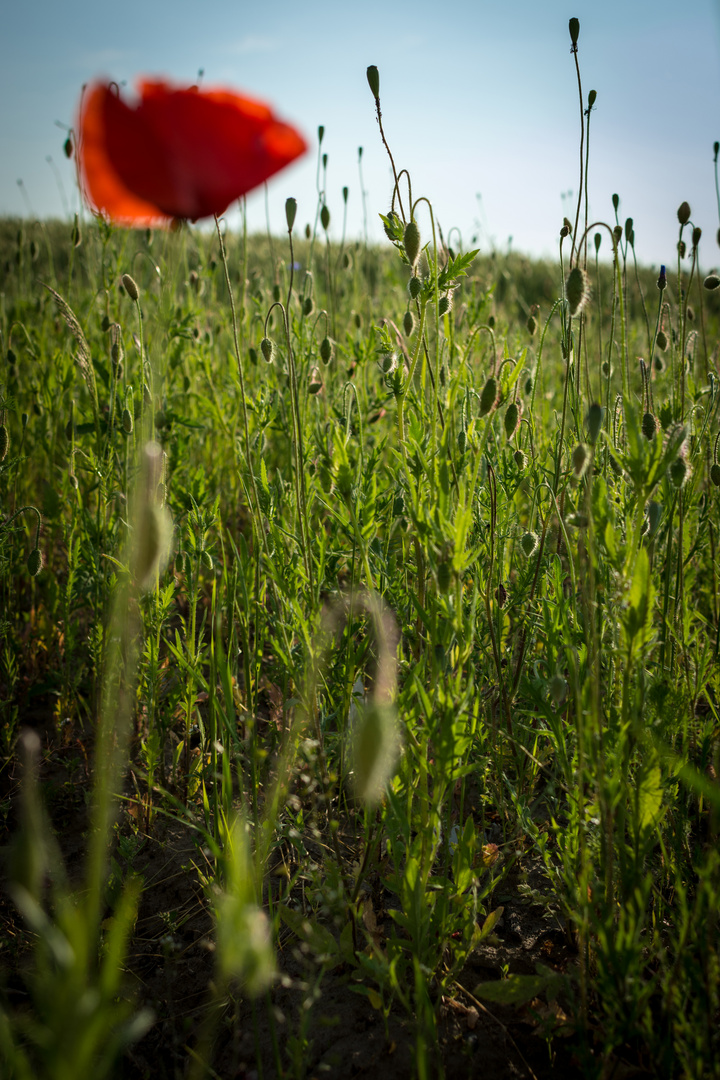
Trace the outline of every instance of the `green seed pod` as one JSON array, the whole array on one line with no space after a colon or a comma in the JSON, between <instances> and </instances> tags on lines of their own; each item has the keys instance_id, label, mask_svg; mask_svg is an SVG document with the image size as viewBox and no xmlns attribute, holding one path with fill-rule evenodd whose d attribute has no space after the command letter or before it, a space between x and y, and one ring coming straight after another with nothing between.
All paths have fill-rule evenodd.
<instances>
[{"instance_id":1,"label":"green seed pod","mask_svg":"<svg viewBox=\"0 0 720 1080\"><path fill-rule=\"evenodd\" d=\"M132 433L134 426L134 422L132 414L127 407L123 409L122 418L122 427L124 432L128 435Z\"/></svg>"},{"instance_id":2,"label":"green seed pod","mask_svg":"<svg viewBox=\"0 0 720 1080\"><path fill-rule=\"evenodd\" d=\"M297 202L295 198L290 197L286 199L285 209L288 231L291 232L294 224L297 210Z\"/></svg>"},{"instance_id":3,"label":"green seed pod","mask_svg":"<svg viewBox=\"0 0 720 1080\"><path fill-rule=\"evenodd\" d=\"M709 291L713 291L720 287L720 276L715 273L710 273L704 280L704 288Z\"/></svg>"},{"instance_id":4,"label":"green seed pod","mask_svg":"<svg viewBox=\"0 0 720 1080\"><path fill-rule=\"evenodd\" d=\"M597 403L592 403L589 408L586 419L586 424L589 442L593 445L596 443L601 429L603 416L603 409L601 405Z\"/></svg>"},{"instance_id":5,"label":"green seed pod","mask_svg":"<svg viewBox=\"0 0 720 1080\"><path fill-rule=\"evenodd\" d=\"M656 344L659 349L664 352L668 346L668 340L667 336L664 331L665 330L660 329L657 334L656 340ZM718 279L718 283L720 284L720 279Z\"/></svg>"},{"instance_id":6,"label":"green seed pod","mask_svg":"<svg viewBox=\"0 0 720 1080\"><path fill-rule=\"evenodd\" d=\"M519 404L515 400L509 404L504 416L503 420L507 441L511 440L516 433L520 424L521 414L521 409Z\"/></svg>"},{"instance_id":7,"label":"green seed pod","mask_svg":"<svg viewBox=\"0 0 720 1080\"><path fill-rule=\"evenodd\" d=\"M377 102L379 98L379 75L378 68L374 65L368 66L366 74L368 83L372 93Z\"/></svg>"},{"instance_id":8,"label":"green seed pod","mask_svg":"<svg viewBox=\"0 0 720 1080\"><path fill-rule=\"evenodd\" d=\"M411 266L414 267L420 252L421 241L419 229L415 221L412 220L405 225L403 241L406 255Z\"/></svg>"},{"instance_id":9,"label":"green seed pod","mask_svg":"<svg viewBox=\"0 0 720 1080\"><path fill-rule=\"evenodd\" d=\"M531 557L537 548L539 543L537 534L531 531L527 531L523 536L520 541L522 549L527 558Z\"/></svg>"},{"instance_id":10,"label":"green seed pod","mask_svg":"<svg viewBox=\"0 0 720 1080\"><path fill-rule=\"evenodd\" d=\"M138 302L139 298L139 290L137 285L133 278L128 274L123 274L121 280L123 286L129 298L134 302Z\"/></svg>"},{"instance_id":11,"label":"green seed pod","mask_svg":"<svg viewBox=\"0 0 720 1080\"><path fill-rule=\"evenodd\" d=\"M201 554L201 559L204 566L210 571L212 571L214 567L214 564L212 556L210 552L204 549Z\"/></svg>"},{"instance_id":12,"label":"green seed pod","mask_svg":"<svg viewBox=\"0 0 720 1080\"><path fill-rule=\"evenodd\" d=\"M265 361L268 363L272 362L275 350L273 341L269 337L264 337L261 341L260 346L261 352Z\"/></svg>"},{"instance_id":13,"label":"green seed pod","mask_svg":"<svg viewBox=\"0 0 720 1080\"><path fill-rule=\"evenodd\" d=\"M412 312L408 309L405 313L403 320L403 327L405 335L409 338L412 334L414 329L414 317Z\"/></svg>"},{"instance_id":14,"label":"green seed pod","mask_svg":"<svg viewBox=\"0 0 720 1080\"><path fill-rule=\"evenodd\" d=\"M588 277L586 272L580 266L575 266L570 272L566 284L566 293L570 315L574 316L579 313L589 300L590 292Z\"/></svg>"},{"instance_id":15,"label":"green seed pod","mask_svg":"<svg viewBox=\"0 0 720 1080\"><path fill-rule=\"evenodd\" d=\"M514 452L513 456L516 465L519 470L523 471L526 466L527 462L527 458L525 454L522 450L518 449Z\"/></svg>"},{"instance_id":16,"label":"green seed pod","mask_svg":"<svg viewBox=\"0 0 720 1080\"><path fill-rule=\"evenodd\" d=\"M326 336L323 339L320 345L320 357L324 364L329 364L333 356L333 344L330 338Z\"/></svg>"},{"instance_id":17,"label":"green seed pod","mask_svg":"<svg viewBox=\"0 0 720 1080\"><path fill-rule=\"evenodd\" d=\"M330 212L326 204L322 205L320 217L322 226L325 231L327 231L329 227L330 221Z\"/></svg>"},{"instance_id":18,"label":"green seed pod","mask_svg":"<svg viewBox=\"0 0 720 1080\"><path fill-rule=\"evenodd\" d=\"M649 441L653 439L657 433L658 427L658 423L656 417L650 412L646 412L643 416L641 427L642 432L645 438Z\"/></svg>"},{"instance_id":19,"label":"green seed pod","mask_svg":"<svg viewBox=\"0 0 720 1080\"><path fill-rule=\"evenodd\" d=\"M9 434L6 426L3 422L0 426L0 462L3 461L7 454L9 447Z\"/></svg>"},{"instance_id":20,"label":"green seed pod","mask_svg":"<svg viewBox=\"0 0 720 1080\"><path fill-rule=\"evenodd\" d=\"M565 679L558 675L554 675L548 686L549 694L554 703L558 708L564 701L567 694L567 685Z\"/></svg>"},{"instance_id":21,"label":"green seed pod","mask_svg":"<svg viewBox=\"0 0 720 1080\"><path fill-rule=\"evenodd\" d=\"M411 298L416 299L419 295L422 289L422 281L418 276L414 275L409 279L408 286L408 291Z\"/></svg>"},{"instance_id":22,"label":"green seed pod","mask_svg":"<svg viewBox=\"0 0 720 1080\"><path fill-rule=\"evenodd\" d=\"M438 588L441 593L446 593L450 586L452 579L452 569L450 563L446 561L444 561L439 564L437 572Z\"/></svg>"},{"instance_id":23,"label":"green seed pod","mask_svg":"<svg viewBox=\"0 0 720 1080\"><path fill-rule=\"evenodd\" d=\"M492 375L487 381L481 393L480 402L479 413L481 417L487 415L497 406L499 398L499 391L497 379Z\"/></svg>"},{"instance_id":24,"label":"green seed pod","mask_svg":"<svg viewBox=\"0 0 720 1080\"><path fill-rule=\"evenodd\" d=\"M574 50L577 45L579 34L579 21L576 17L569 20L569 31L573 48Z\"/></svg>"},{"instance_id":25,"label":"green seed pod","mask_svg":"<svg viewBox=\"0 0 720 1080\"><path fill-rule=\"evenodd\" d=\"M584 443L579 443L574 448L571 456L573 472L577 479L582 478L588 466L590 459L590 455L587 448Z\"/></svg>"},{"instance_id":26,"label":"green seed pod","mask_svg":"<svg viewBox=\"0 0 720 1080\"><path fill-rule=\"evenodd\" d=\"M683 201L679 207L677 213L677 217L681 227L687 224L691 215L691 209L689 204L687 201Z\"/></svg>"},{"instance_id":27,"label":"green seed pod","mask_svg":"<svg viewBox=\"0 0 720 1080\"><path fill-rule=\"evenodd\" d=\"M42 554L39 548L35 547L30 553L27 560L27 568L32 577L37 577L41 570L43 565L43 559Z\"/></svg>"},{"instance_id":28,"label":"green seed pod","mask_svg":"<svg viewBox=\"0 0 720 1080\"><path fill-rule=\"evenodd\" d=\"M716 487L720 487L720 465L716 462L711 466L710 473L710 477L712 482Z\"/></svg>"}]
</instances>

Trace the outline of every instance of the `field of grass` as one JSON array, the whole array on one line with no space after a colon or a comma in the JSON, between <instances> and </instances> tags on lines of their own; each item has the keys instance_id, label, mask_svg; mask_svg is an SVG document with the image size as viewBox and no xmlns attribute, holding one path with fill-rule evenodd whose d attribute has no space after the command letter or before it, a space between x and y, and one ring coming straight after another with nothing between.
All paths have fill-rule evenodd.
<instances>
[{"instance_id":1,"label":"field of grass","mask_svg":"<svg viewBox=\"0 0 720 1080\"><path fill-rule=\"evenodd\" d=\"M0 1059L3 1078L283 1076L615 1076L720 1077L720 783L719 378L720 294L714 238L700 237L686 203L678 209L678 258L659 275L637 266L632 221L617 215L583 233L584 203L560 232L555 265L457 249L401 175L383 249L327 240L329 213L321 193L307 230L288 201L288 236L251 238L182 227L168 233L115 230L104 223L0 222L0 808L6 833L0 918Z\"/></svg>"}]
</instances>

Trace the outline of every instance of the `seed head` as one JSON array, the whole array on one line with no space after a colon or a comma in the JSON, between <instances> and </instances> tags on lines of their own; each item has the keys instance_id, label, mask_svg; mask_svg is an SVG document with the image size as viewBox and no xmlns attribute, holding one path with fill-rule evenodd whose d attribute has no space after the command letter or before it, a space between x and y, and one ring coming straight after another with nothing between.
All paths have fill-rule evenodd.
<instances>
[{"instance_id":1,"label":"seed head","mask_svg":"<svg viewBox=\"0 0 720 1080\"><path fill-rule=\"evenodd\" d=\"M133 278L128 274L123 274L121 280L123 286L131 301L136 302L139 300L139 290L137 285Z\"/></svg>"},{"instance_id":2,"label":"seed head","mask_svg":"<svg viewBox=\"0 0 720 1080\"><path fill-rule=\"evenodd\" d=\"M32 577L37 577L41 570L43 565L43 560L42 553L38 547L35 547L30 553L27 560L27 568Z\"/></svg>"},{"instance_id":3,"label":"seed head","mask_svg":"<svg viewBox=\"0 0 720 1080\"><path fill-rule=\"evenodd\" d=\"M499 389L497 379L492 375L487 381L481 393L479 412L481 417L487 415L497 406L499 398Z\"/></svg>"},{"instance_id":4,"label":"seed head","mask_svg":"<svg viewBox=\"0 0 720 1080\"><path fill-rule=\"evenodd\" d=\"M566 284L566 293L570 315L574 316L580 312L587 303L590 297L590 291L589 280L586 272L580 266L575 266L570 272Z\"/></svg>"},{"instance_id":5,"label":"seed head","mask_svg":"<svg viewBox=\"0 0 720 1080\"><path fill-rule=\"evenodd\" d=\"M683 201L678 208L677 215L678 220L681 226L687 225L691 215L691 209L689 204L687 201Z\"/></svg>"}]
</instances>

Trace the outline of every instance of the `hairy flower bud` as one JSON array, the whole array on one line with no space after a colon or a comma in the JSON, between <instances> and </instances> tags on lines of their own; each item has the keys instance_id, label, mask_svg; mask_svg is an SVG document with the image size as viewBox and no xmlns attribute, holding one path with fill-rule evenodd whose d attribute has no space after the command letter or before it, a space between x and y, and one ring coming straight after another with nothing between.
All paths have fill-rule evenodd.
<instances>
[{"instance_id":1,"label":"hairy flower bud","mask_svg":"<svg viewBox=\"0 0 720 1080\"><path fill-rule=\"evenodd\" d=\"M499 395L499 389L497 379L492 375L487 381L481 393L479 411L481 417L486 415L492 411L498 403Z\"/></svg>"},{"instance_id":2,"label":"hairy flower bud","mask_svg":"<svg viewBox=\"0 0 720 1080\"><path fill-rule=\"evenodd\" d=\"M405 335L409 338L412 334L414 329L414 317L412 312L408 309L405 313L403 320L403 327Z\"/></svg>"},{"instance_id":3,"label":"hairy flower bud","mask_svg":"<svg viewBox=\"0 0 720 1080\"><path fill-rule=\"evenodd\" d=\"M602 406L597 403L592 403L589 408L586 419L587 432L590 443L594 445L597 441L602 426L603 410Z\"/></svg>"},{"instance_id":4,"label":"hairy flower bud","mask_svg":"<svg viewBox=\"0 0 720 1080\"><path fill-rule=\"evenodd\" d=\"M576 49L579 35L579 30L580 26L578 18L571 18L569 21L569 31L573 49Z\"/></svg>"},{"instance_id":5,"label":"hairy flower bud","mask_svg":"<svg viewBox=\"0 0 720 1080\"><path fill-rule=\"evenodd\" d=\"M123 274L121 280L123 286L128 296L133 302L137 302L139 299L139 290L137 285L133 278L128 274Z\"/></svg>"},{"instance_id":6,"label":"hairy flower bud","mask_svg":"<svg viewBox=\"0 0 720 1080\"><path fill-rule=\"evenodd\" d=\"M320 345L320 356L324 364L329 364L333 355L333 344L330 338L326 336L323 339Z\"/></svg>"},{"instance_id":7,"label":"hairy flower bud","mask_svg":"<svg viewBox=\"0 0 720 1080\"><path fill-rule=\"evenodd\" d=\"M268 363L272 362L274 354L274 343L270 338L264 337L261 341L260 346L261 352L266 362Z\"/></svg>"},{"instance_id":8,"label":"hairy flower bud","mask_svg":"<svg viewBox=\"0 0 720 1080\"><path fill-rule=\"evenodd\" d=\"M372 93L377 102L379 98L379 75L378 68L374 65L368 66L366 74L368 83Z\"/></svg>"},{"instance_id":9,"label":"hairy flower bud","mask_svg":"<svg viewBox=\"0 0 720 1080\"><path fill-rule=\"evenodd\" d=\"M658 427L658 423L656 418L652 413L648 411L643 416L641 427L642 433L647 440L649 441L653 439L657 433Z\"/></svg>"},{"instance_id":10,"label":"hairy flower bud","mask_svg":"<svg viewBox=\"0 0 720 1080\"><path fill-rule=\"evenodd\" d=\"M720 276L716 273L710 273L704 280L704 288L709 291L716 290L720 285Z\"/></svg>"},{"instance_id":11,"label":"hairy flower bud","mask_svg":"<svg viewBox=\"0 0 720 1080\"><path fill-rule=\"evenodd\" d=\"M404 246L406 255L411 266L414 267L419 254L421 242L419 228L414 220L407 223L404 232Z\"/></svg>"},{"instance_id":12,"label":"hairy flower bud","mask_svg":"<svg viewBox=\"0 0 720 1080\"><path fill-rule=\"evenodd\" d=\"M285 207L286 221L289 232L292 232L297 210L297 202L295 198L290 197L286 199Z\"/></svg>"},{"instance_id":13,"label":"hairy flower bud","mask_svg":"<svg viewBox=\"0 0 720 1080\"><path fill-rule=\"evenodd\" d=\"M38 547L35 547L30 553L27 560L27 567L30 574L34 577L38 576L43 566L43 560L42 553Z\"/></svg>"},{"instance_id":14,"label":"hairy flower bud","mask_svg":"<svg viewBox=\"0 0 720 1080\"><path fill-rule=\"evenodd\" d=\"M683 226L687 224L691 215L691 209L689 204L687 201L683 201L680 205L677 211L677 216L679 223Z\"/></svg>"},{"instance_id":15,"label":"hairy flower bud","mask_svg":"<svg viewBox=\"0 0 720 1080\"><path fill-rule=\"evenodd\" d=\"M327 232L330 222L330 213L329 209L326 204L322 205L320 217L323 229Z\"/></svg>"},{"instance_id":16,"label":"hairy flower bud","mask_svg":"<svg viewBox=\"0 0 720 1080\"><path fill-rule=\"evenodd\" d=\"M9 446L9 434L6 426L3 422L0 426L0 462L3 461L7 454Z\"/></svg>"},{"instance_id":17,"label":"hairy flower bud","mask_svg":"<svg viewBox=\"0 0 720 1080\"><path fill-rule=\"evenodd\" d=\"M570 315L574 316L580 312L587 303L590 296L590 290L588 277L586 272L580 266L575 266L570 272L566 284L566 293Z\"/></svg>"},{"instance_id":18,"label":"hairy flower bud","mask_svg":"<svg viewBox=\"0 0 720 1080\"><path fill-rule=\"evenodd\" d=\"M408 291L411 298L416 299L419 295L422 289L422 281L418 276L414 275L409 279L408 286Z\"/></svg>"}]
</instances>

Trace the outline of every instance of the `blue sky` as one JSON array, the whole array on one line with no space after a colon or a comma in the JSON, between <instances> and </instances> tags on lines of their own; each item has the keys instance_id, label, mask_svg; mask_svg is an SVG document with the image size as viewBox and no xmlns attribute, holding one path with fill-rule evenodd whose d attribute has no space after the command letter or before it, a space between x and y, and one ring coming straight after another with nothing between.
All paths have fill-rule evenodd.
<instances>
[{"instance_id":1,"label":"blue sky","mask_svg":"<svg viewBox=\"0 0 720 1080\"><path fill-rule=\"evenodd\" d=\"M298 198L298 227L315 218L317 127L324 124L331 234L340 237L343 185L349 186L348 234L359 237L364 229L356 153L361 145L370 238L382 238L378 214L387 210L392 189L389 164L380 141L364 69L373 62L380 69L384 127L397 164L410 170L414 196L427 195L446 234L455 225L467 247L475 234L482 250L513 248L535 254L554 254L563 214L570 214L579 174L579 99L568 31L569 16L580 18L579 56L584 94L595 88L598 96L591 123L590 198L592 217L612 221L611 195L620 194L620 217L634 217L637 255L644 263L672 262L677 238L676 208L686 199L705 235L700 253L706 269L720 262L712 145L720 136L720 0L574 0L456 1L453 5L433 2L282 0L251 4L243 0L117 0L112 5L80 0L30 0L5 7L0 45L0 214L27 214L26 197L34 214L60 216L65 209L54 170L59 172L67 209L77 209L73 170L62 155L63 132L55 123L72 124L82 83L102 74L131 84L139 73L193 81L202 67L206 84L228 84L271 102L278 113L301 129L312 144L309 155L269 184L270 221L275 232L283 229L285 197ZM248 198L250 228L265 228L265 198L261 191Z\"/></svg>"}]
</instances>

